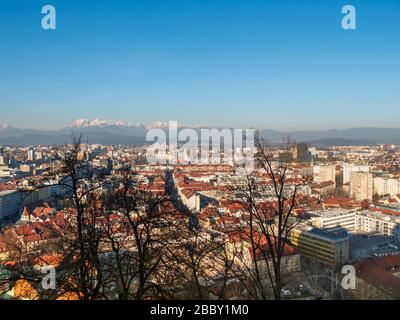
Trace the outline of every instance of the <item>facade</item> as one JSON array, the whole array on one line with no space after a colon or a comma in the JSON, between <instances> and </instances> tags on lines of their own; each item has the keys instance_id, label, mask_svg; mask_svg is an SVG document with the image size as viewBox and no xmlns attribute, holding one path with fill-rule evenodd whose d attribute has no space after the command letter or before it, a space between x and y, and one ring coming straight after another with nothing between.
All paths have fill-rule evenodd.
<instances>
[{"instance_id":1,"label":"facade","mask_svg":"<svg viewBox=\"0 0 400 320\"><path fill-rule=\"evenodd\" d=\"M343 228L347 230L347 231L351 231L355 230L356 226L355 222L356 220L356 210L332 209L334 210L328 210L312 211L307 213L312 214L311 223L316 227L326 229L330 229Z\"/></svg>"},{"instance_id":2,"label":"facade","mask_svg":"<svg viewBox=\"0 0 400 320\"><path fill-rule=\"evenodd\" d=\"M364 172L351 172L350 181L350 196L354 199L358 201L368 200L371 201L373 194L373 179L372 174Z\"/></svg>"},{"instance_id":3,"label":"facade","mask_svg":"<svg viewBox=\"0 0 400 320\"><path fill-rule=\"evenodd\" d=\"M184 190L179 190L178 192L184 205L191 210L198 212L200 211L200 196L198 193L194 193L186 189L182 189Z\"/></svg>"},{"instance_id":4,"label":"facade","mask_svg":"<svg viewBox=\"0 0 400 320\"><path fill-rule=\"evenodd\" d=\"M299 253L295 253L291 254L287 254L282 256L281 263L281 272L284 277L287 277L291 275L296 274L301 271L301 262ZM270 270L272 276L274 276L273 265L272 260L268 260L268 265L264 258L259 258L257 266L259 270L261 277L269 281L269 274L268 270Z\"/></svg>"},{"instance_id":5,"label":"facade","mask_svg":"<svg viewBox=\"0 0 400 320\"><path fill-rule=\"evenodd\" d=\"M369 173L369 166L367 165L356 165L345 163L343 165L343 184L350 182L351 174L353 172L362 172Z\"/></svg>"},{"instance_id":6,"label":"facade","mask_svg":"<svg viewBox=\"0 0 400 320\"><path fill-rule=\"evenodd\" d=\"M34 149L30 149L28 152L28 161L35 161L35 149L33 148Z\"/></svg>"},{"instance_id":7,"label":"facade","mask_svg":"<svg viewBox=\"0 0 400 320\"><path fill-rule=\"evenodd\" d=\"M0 219L19 213L19 212L21 208L21 195L19 191L11 190L7 190L5 191L0 191Z\"/></svg>"},{"instance_id":8,"label":"facade","mask_svg":"<svg viewBox=\"0 0 400 320\"><path fill-rule=\"evenodd\" d=\"M0 155L0 167L1 165L8 166L10 161L8 160L10 159L3 155Z\"/></svg>"},{"instance_id":9,"label":"facade","mask_svg":"<svg viewBox=\"0 0 400 320\"><path fill-rule=\"evenodd\" d=\"M374 194L383 195L388 195L393 196L397 194L400 194L400 181L399 179L395 179L382 177L376 177L374 178L373 179L373 192Z\"/></svg>"},{"instance_id":10,"label":"facade","mask_svg":"<svg viewBox=\"0 0 400 320\"><path fill-rule=\"evenodd\" d=\"M57 197L66 195L70 190L66 187L54 181L54 184L44 185L42 187L34 189L30 189L28 188L23 190L21 189L22 195L23 193L22 200L22 206L27 206L39 202L44 201L48 201ZM65 181L60 183L66 183Z\"/></svg>"},{"instance_id":11,"label":"facade","mask_svg":"<svg viewBox=\"0 0 400 320\"><path fill-rule=\"evenodd\" d=\"M0 164L0 178L10 177L12 174L11 169L6 165L4 165Z\"/></svg>"},{"instance_id":12,"label":"facade","mask_svg":"<svg viewBox=\"0 0 400 320\"><path fill-rule=\"evenodd\" d=\"M333 181L323 181L323 182L312 185L312 189L313 191L318 193L321 195L325 195L334 190L335 188L335 182Z\"/></svg>"},{"instance_id":13,"label":"facade","mask_svg":"<svg viewBox=\"0 0 400 320\"><path fill-rule=\"evenodd\" d=\"M400 217L387 215L381 213L376 211L365 210L361 211L338 209L332 210L311 211L307 213L312 214L311 221L312 225L319 228L332 230L339 229L344 229L349 232L359 232L366 233L375 232L400 239Z\"/></svg>"},{"instance_id":14,"label":"facade","mask_svg":"<svg viewBox=\"0 0 400 320\"><path fill-rule=\"evenodd\" d=\"M306 143L299 143L292 147L292 153L293 159L303 163L304 162L310 162L311 160L311 154L308 149L308 144Z\"/></svg>"},{"instance_id":15,"label":"facade","mask_svg":"<svg viewBox=\"0 0 400 320\"><path fill-rule=\"evenodd\" d=\"M238 241L231 241L227 243L227 251L230 257L233 258L236 264L245 270L253 270L256 261L261 278L269 282L269 272L274 275L272 259L265 260L265 258L259 250L256 257L253 256L250 244L248 240L240 240ZM281 260L281 269L282 275L287 276L291 274L296 274L301 271L301 264L300 253L287 246L285 246L286 251Z\"/></svg>"},{"instance_id":16,"label":"facade","mask_svg":"<svg viewBox=\"0 0 400 320\"><path fill-rule=\"evenodd\" d=\"M314 173L314 181L318 182L331 181L335 182L335 180L336 170L335 165L325 165L323 166L315 166L313 171Z\"/></svg>"},{"instance_id":17,"label":"facade","mask_svg":"<svg viewBox=\"0 0 400 320\"><path fill-rule=\"evenodd\" d=\"M400 217L385 215L378 212L374 212L366 210L357 213L355 223L355 228L360 231L365 232L378 232L383 234L383 235L396 237L396 238L400 239Z\"/></svg>"},{"instance_id":18,"label":"facade","mask_svg":"<svg viewBox=\"0 0 400 320\"><path fill-rule=\"evenodd\" d=\"M330 267L334 268L348 262L349 258L349 243L350 237L345 230L333 231L329 231L321 229L308 225L300 225L292 230L291 235L291 243L300 251L303 256L320 261Z\"/></svg>"}]
</instances>

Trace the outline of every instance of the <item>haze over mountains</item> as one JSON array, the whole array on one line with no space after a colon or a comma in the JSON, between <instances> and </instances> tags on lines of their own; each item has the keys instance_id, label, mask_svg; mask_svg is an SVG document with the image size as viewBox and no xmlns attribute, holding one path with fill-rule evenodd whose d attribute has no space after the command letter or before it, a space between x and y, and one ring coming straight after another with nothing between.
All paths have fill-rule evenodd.
<instances>
[{"instance_id":1,"label":"haze over mountains","mask_svg":"<svg viewBox=\"0 0 400 320\"><path fill-rule=\"evenodd\" d=\"M70 141L72 132L83 135L83 138L90 143L98 143L106 145L114 145L118 144L127 145L135 145L145 143L146 134L150 128L159 128L165 130L169 127L167 122L156 122L150 125L146 125L141 123L127 123L122 121L112 120L104 120L96 119L90 121L86 119L79 119L73 122L71 126L58 130L40 130L15 128L5 124L0 124L0 145L48 145L63 144ZM315 145L369 145L381 143L400 143L400 128L350 128L348 129L337 129L283 132L269 129L260 130L261 135L272 143L278 143L282 141L282 138L289 136L296 141L301 141L308 142ZM208 128L205 126L197 126L195 129ZM178 128L184 128L183 125Z\"/></svg>"}]
</instances>

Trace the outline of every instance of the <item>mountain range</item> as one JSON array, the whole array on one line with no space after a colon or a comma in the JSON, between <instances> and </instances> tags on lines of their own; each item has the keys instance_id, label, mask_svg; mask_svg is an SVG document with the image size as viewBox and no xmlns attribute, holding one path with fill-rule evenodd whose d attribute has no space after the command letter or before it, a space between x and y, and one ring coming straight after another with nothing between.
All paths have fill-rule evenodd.
<instances>
[{"instance_id":1,"label":"mountain range","mask_svg":"<svg viewBox=\"0 0 400 320\"><path fill-rule=\"evenodd\" d=\"M127 123L122 121L94 119L90 121L86 119L79 119L73 122L71 126L57 130L40 130L15 128L5 124L0 124L0 145L17 145L21 146L36 145L49 145L64 144L70 141L72 133L78 134L82 134L83 138L90 143L99 143L105 145L136 145L145 143L145 136L149 129L156 128L167 130L169 124L165 122L156 122L150 125L146 125L141 123ZM334 129L324 130L298 131L288 131L286 132L268 129L260 130L260 135L268 140L272 143L280 143L284 137L289 136L296 141L306 142L316 145L371 145L383 143L393 144L400 144L400 128L365 128ZM208 128L205 126L196 126L195 129ZM184 126L179 126L179 128L184 128Z\"/></svg>"}]
</instances>

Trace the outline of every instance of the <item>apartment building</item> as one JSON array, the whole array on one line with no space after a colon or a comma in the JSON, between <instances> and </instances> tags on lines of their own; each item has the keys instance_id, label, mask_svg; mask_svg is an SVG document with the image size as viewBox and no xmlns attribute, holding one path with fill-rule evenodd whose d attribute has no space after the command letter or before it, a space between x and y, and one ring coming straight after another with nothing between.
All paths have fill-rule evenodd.
<instances>
[{"instance_id":1,"label":"apartment building","mask_svg":"<svg viewBox=\"0 0 400 320\"><path fill-rule=\"evenodd\" d=\"M374 195L375 193L379 195L388 195L393 196L397 194L400 194L400 179L396 179L384 177L374 177L373 180L373 191Z\"/></svg>"},{"instance_id":2,"label":"apartment building","mask_svg":"<svg viewBox=\"0 0 400 320\"><path fill-rule=\"evenodd\" d=\"M312 225L318 228L331 230L344 229L349 232L363 232L367 233L374 232L378 232L388 236L392 236L400 239L400 217L383 214L379 212L367 210L360 211L354 210L335 209L331 210L310 211L308 214L312 215L310 220Z\"/></svg>"},{"instance_id":3,"label":"apartment building","mask_svg":"<svg viewBox=\"0 0 400 320\"><path fill-rule=\"evenodd\" d=\"M345 163L343 165L343 184L350 182L351 177L351 173L356 172L360 172L369 173L369 166L367 165L356 165Z\"/></svg>"},{"instance_id":4,"label":"apartment building","mask_svg":"<svg viewBox=\"0 0 400 320\"><path fill-rule=\"evenodd\" d=\"M6 190L4 191L0 191L0 219L16 214L20 211L21 207L21 196L19 191L11 190Z\"/></svg>"},{"instance_id":5,"label":"apartment building","mask_svg":"<svg viewBox=\"0 0 400 320\"><path fill-rule=\"evenodd\" d=\"M355 229L364 232L378 232L383 234L387 236L392 236L400 239L400 217L396 216L392 216L379 213L374 211L365 210L357 213L355 221Z\"/></svg>"},{"instance_id":6,"label":"apartment building","mask_svg":"<svg viewBox=\"0 0 400 320\"><path fill-rule=\"evenodd\" d=\"M314 166L313 171L314 177L314 181L317 182L331 181L335 182L336 169L336 165L322 165L318 166Z\"/></svg>"},{"instance_id":7,"label":"apartment building","mask_svg":"<svg viewBox=\"0 0 400 320\"><path fill-rule=\"evenodd\" d=\"M358 201L368 200L371 201L373 194L373 179L372 174L365 172L352 172L350 178L350 196L354 199Z\"/></svg>"}]
</instances>

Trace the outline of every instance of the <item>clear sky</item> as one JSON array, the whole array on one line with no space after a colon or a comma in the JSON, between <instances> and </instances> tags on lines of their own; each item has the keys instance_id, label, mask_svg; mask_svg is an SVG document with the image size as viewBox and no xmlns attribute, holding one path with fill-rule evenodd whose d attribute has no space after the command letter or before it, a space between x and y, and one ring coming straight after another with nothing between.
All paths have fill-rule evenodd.
<instances>
[{"instance_id":1,"label":"clear sky","mask_svg":"<svg viewBox=\"0 0 400 320\"><path fill-rule=\"evenodd\" d=\"M78 118L97 118L149 123L156 121L177 120L184 124L203 124L212 126L259 127L285 130L304 129L323 129L368 126L400 128L400 0L347 1L327 0L124 0L0 0L0 121L19 127L50 129L65 127ZM44 31L41 27L41 7L46 4L53 4L57 10L57 31ZM357 8L357 30L342 30L341 25L341 7L347 3Z\"/></svg>"}]
</instances>

